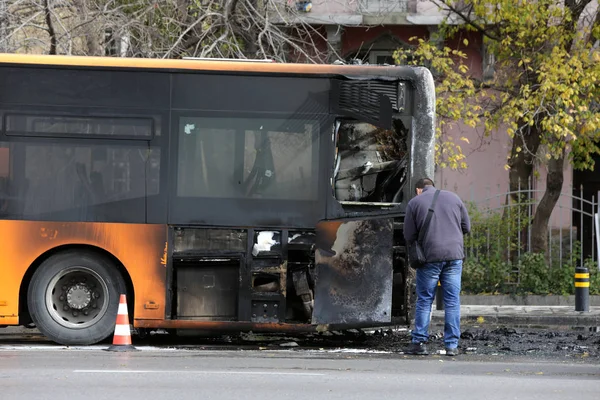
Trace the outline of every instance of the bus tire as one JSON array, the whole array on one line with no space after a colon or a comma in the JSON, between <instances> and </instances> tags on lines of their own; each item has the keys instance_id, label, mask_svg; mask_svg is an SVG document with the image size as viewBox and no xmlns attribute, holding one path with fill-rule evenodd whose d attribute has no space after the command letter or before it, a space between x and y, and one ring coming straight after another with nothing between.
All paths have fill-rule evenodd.
<instances>
[{"instance_id":1,"label":"bus tire","mask_svg":"<svg viewBox=\"0 0 600 400\"><path fill-rule=\"evenodd\" d=\"M28 306L30 315L40 332L53 341L65 345L89 345L102 341L114 333L120 294L125 293L126 287L123 279L114 264L107 258L89 251L71 250L53 255L43 262L33 275L28 288Z\"/></svg>"}]
</instances>

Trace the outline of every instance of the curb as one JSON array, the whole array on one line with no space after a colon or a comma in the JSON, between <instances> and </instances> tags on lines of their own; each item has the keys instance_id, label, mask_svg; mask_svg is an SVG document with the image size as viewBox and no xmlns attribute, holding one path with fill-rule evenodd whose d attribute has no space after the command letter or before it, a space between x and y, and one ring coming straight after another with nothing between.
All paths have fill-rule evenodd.
<instances>
[{"instance_id":1,"label":"curb","mask_svg":"<svg viewBox=\"0 0 600 400\"><path fill-rule=\"evenodd\" d=\"M568 311L563 313L541 312L519 312L507 313L506 311L494 312L488 309L478 312L461 310L461 322L469 325L489 323L495 324L518 325L537 325L552 326L575 327L600 327L600 313L596 310L592 312L584 312ZM432 322L438 324L444 324L444 311L440 310L434 310L432 314Z\"/></svg>"}]
</instances>

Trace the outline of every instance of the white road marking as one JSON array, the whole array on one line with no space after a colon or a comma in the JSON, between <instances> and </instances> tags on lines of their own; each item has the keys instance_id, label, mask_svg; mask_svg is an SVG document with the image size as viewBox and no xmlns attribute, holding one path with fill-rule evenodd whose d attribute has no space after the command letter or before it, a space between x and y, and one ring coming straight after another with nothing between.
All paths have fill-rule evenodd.
<instances>
[{"instance_id":1,"label":"white road marking","mask_svg":"<svg viewBox=\"0 0 600 400\"><path fill-rule=\"evenodd\" d=\"M263 352L286 353L319 353L323 354L332 353L365 354L395 354L391 351L384 351L365 349L342 348L326 349L289 349L279 349L258 350L260 349L252 350L222 349L219 351L250 351ZM63 351L67 350L76 351L95 351L108 349L109 345L72 346L50 345L0 345L0 352L5 351ZM143 352L192 352L196 351L206 353L220 350L207 350L199 348L187 347L175 347L136 346L136 349Z\"/></svg>"},{"instance_id":2,"label":"white road marking","mask_svg":"<svg viewBox=\"0 0 600 400\"><path fill-rule=\"evenodd\" d=\"M229 371L225 370L219 371L193 370L171 370L173 371L165 370L74 370L73 373L89 373L93 374L97 373L120 374L142 374L153 373L168 374L166 373L177 374L183 373L192 374L220 374L225 375L229 374L248 375L282 375L305 376L323 376L326 374L320 373L287 372L252 371Z\"/></svg>"},{"instance_id":3,"label":"white road marking","mask_svg":"<svg viewBox=\"0 0 600 400\"><path fill-rule=\"evenodd\" d=\"M316 350L310 349L304 350L305 352L324 353L340 353L361 354L392 354L395 352L389 351L383 351L364 349L341 348L331 349Z\"/></svg>"}]
</instances>

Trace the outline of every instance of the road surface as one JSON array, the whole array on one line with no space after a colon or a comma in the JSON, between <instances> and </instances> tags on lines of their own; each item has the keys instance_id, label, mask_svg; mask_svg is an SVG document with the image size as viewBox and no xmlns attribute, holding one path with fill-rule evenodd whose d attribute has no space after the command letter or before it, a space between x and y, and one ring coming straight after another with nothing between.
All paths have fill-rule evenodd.
<instances>
[{"instance_id":1,"label":"road surface","mask_svg":"<svg viewBox=\"0 0 600 400\"><path fill-rule=\"evenodd\" d=\"M600 366L592 364L577 364L565 362L490 362L472 361L465 357L459 359L438 355L425 357L347 351L333 352L315 350L243 351L208 351L144 347L136 353L110 353L99 346L86 349L55 347L5 347L0 350L0 371L1 399L159 399L224 399L284 399L288 400L325 399L444 399L478 400L487 399L578 399L597 399L600 388Z\"/></svg>"}]
</instances>

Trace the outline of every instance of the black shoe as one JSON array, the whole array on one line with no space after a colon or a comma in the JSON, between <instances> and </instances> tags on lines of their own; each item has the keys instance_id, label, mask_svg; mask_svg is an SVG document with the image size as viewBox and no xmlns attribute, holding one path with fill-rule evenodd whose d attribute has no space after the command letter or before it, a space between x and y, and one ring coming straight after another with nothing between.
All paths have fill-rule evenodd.
<instances>
[{"instance_id":1,"label":"black shoe","mask_svg":"<svg viewBox=\"0 0 600 400\"><path fill-rule=\"evenodd\" d=\"M448 348L446 347L445 349L447 357L448 356L457 356L458 354L458 348Z\"/></svg>"},{"instance_id":2,"label":"black shoe","mask_svg":"<svg viewBox=\"0 0 600 400\"><path fill-rule=\"evenodd\" d=\"M429 353L425 344L425 343L420 342L422 343L411 343L404 351L405 354L416 355L428 355Z\"/></svg>"}]
</instances>

